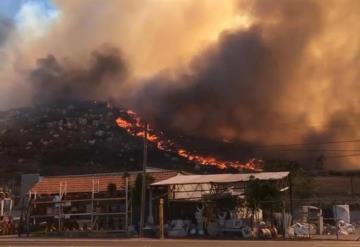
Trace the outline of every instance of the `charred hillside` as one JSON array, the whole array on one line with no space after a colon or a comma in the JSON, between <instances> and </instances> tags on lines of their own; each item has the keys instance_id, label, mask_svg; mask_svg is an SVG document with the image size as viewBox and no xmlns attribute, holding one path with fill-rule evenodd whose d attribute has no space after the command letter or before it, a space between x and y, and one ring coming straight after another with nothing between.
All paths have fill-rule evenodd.
<instances>
[{"instance_id":1,"label":"charred hillside","mask_svg":"<svg viewBox=\"0 0 360 247\"><path fill-rule=\"evenodd\" d=\"M95 102L83 101L81 102L65 102L40 105L35 107L9 110L0 113L0 174L8 174L38 172L49 175L54 174L70 174L132 170L140 169L142 162L143 138L131 135L125 130L118 127L116 121L118 117L128 118L126 109L111 107L102 102ZM195 164L176 154L157 149L153 144L149 142L149 166L173 169L194 169Z\"/></svg>"}]
</instances>

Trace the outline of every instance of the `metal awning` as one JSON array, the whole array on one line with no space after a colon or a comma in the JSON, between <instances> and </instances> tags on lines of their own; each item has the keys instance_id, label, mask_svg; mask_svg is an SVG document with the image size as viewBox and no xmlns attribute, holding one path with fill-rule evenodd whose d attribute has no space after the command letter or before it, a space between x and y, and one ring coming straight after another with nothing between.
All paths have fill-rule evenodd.
<instances>
[{"instance_id":1,"label":"metal awning","mask_svg":"<svg viewBox=\"0 0 360 247\"><path fill-rule=\"evenodd\" d=\"M289 172L261 172L259 173L235 174L223 174L201 175L187 175L179 174L175 176L168 179L157 182L151 184L151 186L163 186L167 185L188 184L198 184L221 183L225 183L244 182L249 181L252 175L255 179L264 180L280 180L289 176Z\"/></svg>"}]
</instances>

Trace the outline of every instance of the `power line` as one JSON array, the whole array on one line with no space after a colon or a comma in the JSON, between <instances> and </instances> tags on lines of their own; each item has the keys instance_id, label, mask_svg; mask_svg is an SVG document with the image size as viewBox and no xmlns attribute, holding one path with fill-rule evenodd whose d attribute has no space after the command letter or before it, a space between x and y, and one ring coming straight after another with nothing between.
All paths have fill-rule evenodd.
<instances>
[{"instance_id":1,"label":"power line","mask_svg":"<svg viewBox=\"0 0 360 247\"><path fill-rule=\"evenodd\" d=\"M333 124L335 123L323 123L305 124L300 124L286 123L282 123L276 124L280 127L284 127L288 126L293 128L296 129L308 128L323 127L328 127L335 128L353 126L358 126L360 122L360 121L356 122L352 121L354 122L349 123L349 122L339 123Z\"/></svg>"},{"instance_id":2,"label":"power line","mask_svg":"<svg viewBox=\"0 0 360 247\"><path fill-rule=\"evenodd\" d=\"M360 152L360 149L280 149L278 150L275 151L286 152Z\"/></svg>"},{"instance_id":3,"label":"power line","mask_svg":"<svg viewBox=\"0 0 360 247\"><path fill-rule=\"evenodd\" d=\"M358 153L356 154L340 155L329 156L325 156L326 159L330 158L331 159L342 158L355 157L360 156L360 153Z\"/></svg>"},{"instance_id":4,"label":"power line","mask_svg":"<svg viewBox=\"0 0 360 247\"><path fill-rule=\"evenodd\" d=\"M324 145L336 144L347 143L359 143L360 141L360 139L356 139L354 140L348 140L336 141L318 142L299 143L285 144L280 144L264 145L255 147L254 149L261 149L274 148L282 147L301 146L305 146Z\"/></svg>"}]
</instances>

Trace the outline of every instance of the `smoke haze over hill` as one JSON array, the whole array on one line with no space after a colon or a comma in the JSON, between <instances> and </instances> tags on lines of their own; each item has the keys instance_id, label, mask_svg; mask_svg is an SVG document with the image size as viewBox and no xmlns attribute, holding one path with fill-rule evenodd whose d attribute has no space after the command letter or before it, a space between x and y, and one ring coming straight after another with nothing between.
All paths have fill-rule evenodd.
<instances>
[{"instance_id":1,"label":"smoke haze over hill","mask_svg":"<svg viewBox=\"0 0 360 247\"><path fill-rule=\"evenodd\" d=\"M194 1L162 1L158 0L140 1L61 0L53 2L60 13L47 27L42 35L25 39L19 28L9 33L0 23L0 55L6 58L0 66L1 94L0 107L6 108L33 103L34 99L47 101L64 97L86 99L116 99L119 104L124 104L137 110L152 123L165 128L183 131L189 134L258 145L284 143L322 143L334 140L349 140L360 139L360 133L356 127L360 119L359 101L360 29L358 18L360 3L356 0L335 1L299 0L290 1L242 0L227 1L219 5L217 1L206 0ZM270 156L309 157L313 159L324 153L328 156L354 154L353 150L359 149L357 142L345 142L335 147L315 147L317 149L340 149L349 151L334 154L327 151L311 151L314 147L300 146L303 151L294 153L270 152ZM349 156L345 162L348 167L358 167L358 158ZM338 162L329 161L331 166L338 166ZM102 44L109 44L105 52Z\"/></svg>"}]
</instances>

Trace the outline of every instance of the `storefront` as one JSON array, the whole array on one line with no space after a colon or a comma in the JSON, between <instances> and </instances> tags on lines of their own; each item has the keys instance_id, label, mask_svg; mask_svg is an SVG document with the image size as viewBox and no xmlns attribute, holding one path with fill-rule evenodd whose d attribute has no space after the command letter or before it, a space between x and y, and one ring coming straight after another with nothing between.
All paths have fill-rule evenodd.
<instances>
[{"instance_id":1,"label":"storefront","mask_svg":"<svg viewBox=\"0 0 360 247\"><path fill-rule=\"evenodd\" d=\"M152 193L155 198L164 197L166 202L165 219L167 228L166 231L170 237L182 237L190 235L205 235L216 236L231 232L238 233L244 237L248 237L252 224L265 224L269 220L264 218L262 210L251 210L245 200L245 190L251 180L262 181L266 181L276 187L278 191L283 193L283 196L288 196L289 187L290 185L288 180L289 172L264 172L262 173L236 174L189 175L185 175L179 174L168 179L157 182L151 184ZM268 222L267 227L272 227L272 222Z\"/></svg>"}]
</instances>

